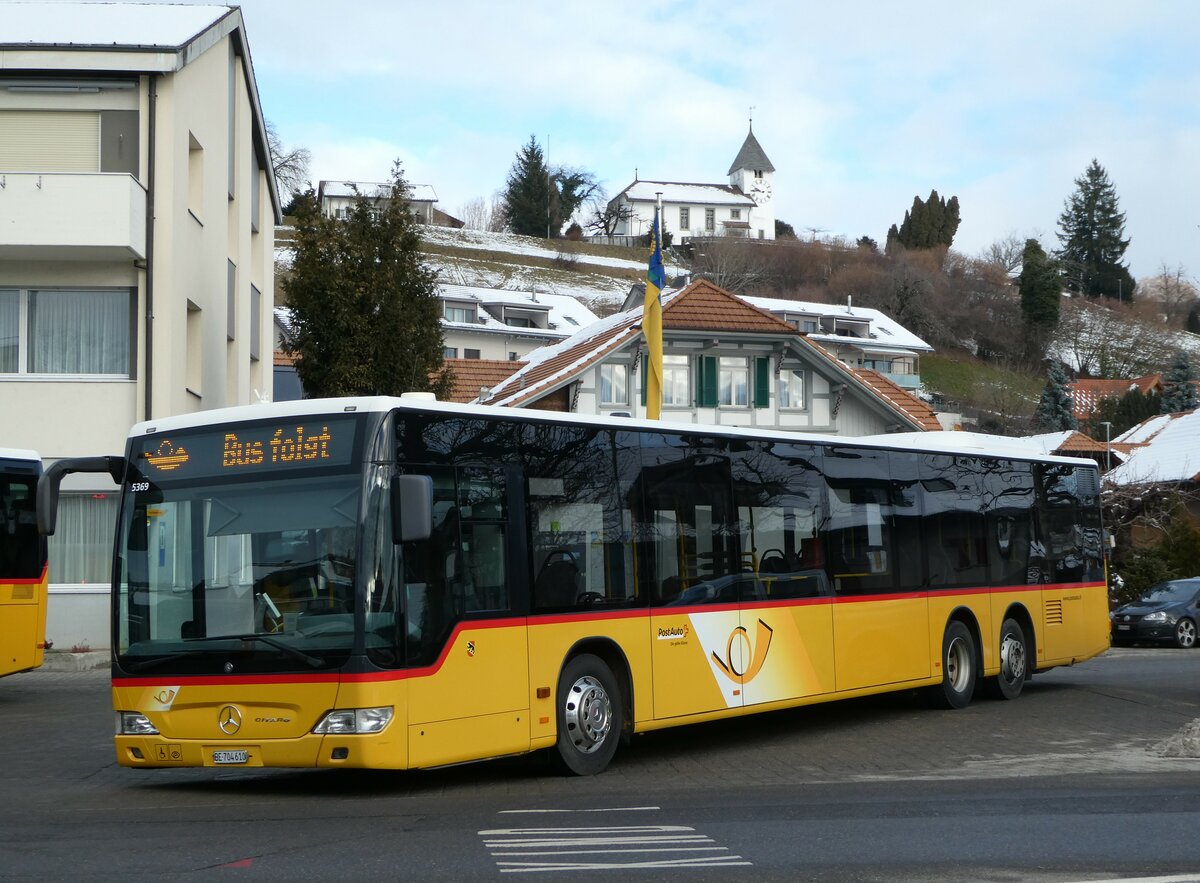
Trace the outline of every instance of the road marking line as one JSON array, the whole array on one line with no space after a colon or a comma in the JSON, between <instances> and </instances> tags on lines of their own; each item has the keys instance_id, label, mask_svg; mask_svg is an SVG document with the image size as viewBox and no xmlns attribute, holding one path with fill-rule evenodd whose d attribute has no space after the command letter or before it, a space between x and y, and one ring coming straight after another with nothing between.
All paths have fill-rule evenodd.
<instances>
[{"instance_id":1,"label":"road marking line","mask_svg":"<svg viewBox=\"0 0 1200 883\"><path fill-rule=\"evenodd\" d=\"M597 833L632 833L655 832L690 832L696 830L690 826L666 825L630 826L565 827L492 829L479 831L479 836L494 836L565 833L570 834Z\"/></svg>"},{"instance_id":2,"label":"road marking line","mask_svg":"<svg viewBox=\"0 0 1200 883\"><path fill-rule=\"evenodd\" d=\"M1184 875L1149 877L1127 878L1106 878L1087 881L1075 881L1075 883L1200 883L1200 874L1193 873Z\"/></svg>"},{"instance_id":3,"label":"road marking line","mask_svg":"<svg viewBox=\"0 0 1200 883\"><path fill-rule=\"evenodd\" d=\"M619 807L576 809L559 809L555 808L545 809L520 809L502 810L497 814L530 814L583 813L624 812L635 812L658 811L662 808L656 806L638 806L634 807Z\"/></svg>"},{"instance_id":4,"label":"road marking line","mask_svg":"<svg viewBox=\"0 0 1200 883\"><path fill-rule=\"evenodd\" d=\"M517 863L497 862L502 873L550 871L651 869L747 866L753 864L736 855L727 857L714 857L710 860L698 859L687 859L628 863L624 862L612 863L597 862L593 863Z\"/></svg>"},{"instance_id":5,"label":"road marking line","mask_svg":"<svg viewBox=\"0 0 1200 883\"><path fill-rule=\"evenodd\" d=\"M595 849L591 850L563 850L495 853L492 855L517 856L560 855L568 855L598 853L608 854L613 853L645 853L670 852L728 851L728 847L720 846L697 846L695 847L662 847L610 850Z\"/></svg>"},{"instance_id":6,"label":"road marking line","mask_svg":"<svg viewBox=\"0 0 1200 883\"><path fill-rule=\"evenodd\" d=\"M505 841L484 841L489 848L516 847L550 847L555 845L570 846L651 844L675 844L712 843L711 838L702 835L679 837L632 837L542 838Z\"/></svg>"}]
</instances>

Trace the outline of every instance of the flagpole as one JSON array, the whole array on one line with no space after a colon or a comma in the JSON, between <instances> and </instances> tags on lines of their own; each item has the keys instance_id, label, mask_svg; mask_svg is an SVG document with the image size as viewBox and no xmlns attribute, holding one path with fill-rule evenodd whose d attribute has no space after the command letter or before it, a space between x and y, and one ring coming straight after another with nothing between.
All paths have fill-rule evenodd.
<instances>
[{"instance_id":1,"label":"flagpole","mask_svg":"<svg viewBox=\"0 0 1200 883\"><path fill-rule=\"evenodd\" d=\"M666 283L661 249L662 229L661 223L662 193L657 192L655 214L651 235L651 252L647 274L643 318L643 332L646 340L648 355L646 367L646 418L653 420L659 419L662 401L663 367L662 310L661 292Z\"/></svg>"}]
</instances>

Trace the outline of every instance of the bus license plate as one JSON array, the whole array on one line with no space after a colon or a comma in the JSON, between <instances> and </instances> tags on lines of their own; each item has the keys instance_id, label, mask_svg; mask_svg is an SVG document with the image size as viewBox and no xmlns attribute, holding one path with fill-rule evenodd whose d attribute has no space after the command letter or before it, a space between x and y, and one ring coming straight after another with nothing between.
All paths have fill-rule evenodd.
<instances>
[{"instance_id":1,"label":"bus license plate","mask_svg":"<svg viewBox=\"0 0 1200 883\"><path fill-rule=\"evenodd\" d=\"M243 764L247 763L249 758L247 750L217 750L213 752L213 762L216 764Z\"/></svg>"}]
</instances>

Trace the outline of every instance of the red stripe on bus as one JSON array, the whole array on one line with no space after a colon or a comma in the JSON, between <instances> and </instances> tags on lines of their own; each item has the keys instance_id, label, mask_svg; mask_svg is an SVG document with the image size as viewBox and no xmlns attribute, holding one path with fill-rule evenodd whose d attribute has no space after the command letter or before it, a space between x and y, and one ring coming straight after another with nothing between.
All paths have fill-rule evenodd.
<instances>
[{"instance_id":1,"label":"red stripe on bus","mask_svg":"<svg viewBox=\"0 0 1200 883\"><path fill-rule=\"evenodd\" d=\"M1066 583L1023 585L993 588L950 589L898 594L881 594L846 597L826 597L748 601L742 604L694 605L676 607L657 607L629 610L597 612L587 616L575 616L560 614L543 617L510 617L486 620L463 621L456 624L435 662L427 667L356 673L204 676L170 676L166 678L112 678L112 687L154 687L176 682L193 686L216 686L234 684L366 683L403 680L432 676L440 670L460 634L467 630L485 630L523 625L574 623L668 615L689 615L695 613L733 611L746 607L751 608L767 607L778 608L809 606L834 603L855 603L963 594L997 594L1068 589L1103 589L1106 584L1102 583Z\"/></svg>"},{"instance_id":2,"label":"red stripe on bus","mask_svg":"<svg viewBox=\"0 0 1200 883\"><path fill-rule=\"evenodd\" d=\"M11 585L38 585L46 581L48 573L48 565L43 565L40 578L30 578L12 579L0 578L0 584Z\"/></svg>"}]
</instances>

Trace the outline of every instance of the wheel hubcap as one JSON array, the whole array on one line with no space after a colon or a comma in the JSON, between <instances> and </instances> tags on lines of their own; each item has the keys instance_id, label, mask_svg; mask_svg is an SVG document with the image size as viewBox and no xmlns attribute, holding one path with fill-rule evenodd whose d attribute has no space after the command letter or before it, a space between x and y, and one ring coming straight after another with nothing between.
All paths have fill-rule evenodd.
<instances>
[{"instance_id":1,"label":"wheel hubcap","mask_svg":"<svg viewBox=\"0 0 1200 883\"><path fill-rule=\"evenodd\" d=\"M610 698L601 683L589 674L579 678L568 691L564 703L564 715L567 732L576 749L585 754L589 754L597 750L607 737L612 725L612 711Z\"/></svg>"},{"instance_id":2,"label":"wheel hubcap","mask_svg":"<svg viewBox=\"0 0 1200 883\"><path fill-rule=\"evenodd\" d=\"M1008 683L1019 683L1025 676L1026 663L1025 648L1022 642L1017 640L1012 634L1006 634L1001 645L1001 676Z\"/></svg>"},{"instance_id":3,"label":"wheel hubcap","mask_svg":"<svg viewBox=\"0 0 1200 883\"><path fill-rule=\"evenodd\" d=\"M1186 620L1181 622L1177 628L1178 643L1183 647L1191 648L1195 643L1196 639L1196 626L1190 621Z\"/></svg>"},{"instance_id":4,"label":"wheel hubcap","mask_svg":"<svg viewBox=\"0 0 1200 883\"><path fill-rule=\"evenodd\" d=\"M967 648L965 642L959 638L954 638L947 650L946 663L946 672L949 685L957 692L962 692L967 686L971 666Z\"/></svg>"}]
</instances>

